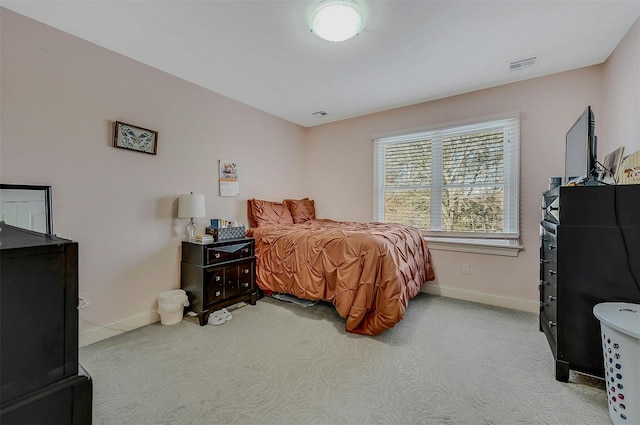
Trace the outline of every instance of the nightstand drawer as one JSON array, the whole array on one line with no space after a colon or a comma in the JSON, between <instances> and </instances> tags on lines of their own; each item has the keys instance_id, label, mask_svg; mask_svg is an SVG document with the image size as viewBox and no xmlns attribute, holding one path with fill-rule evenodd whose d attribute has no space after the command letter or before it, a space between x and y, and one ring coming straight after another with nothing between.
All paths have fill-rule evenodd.
<instances>
[{"instance_id":1,"label":"nightstand drawer","mask_svg":"<svg viewBox=\"0 0 640 425\"><path fill-rule=\"evenodd\" d=\"M204 269L204 292L205 294L204 307L224 299L224 268L210 268L208 269Z\"/></svg>"},{"instance_id":2,"label":"nightstand drawer","mask_svg":"<svg viewBox=\"0 0 640 425\"><path fill-rule=\"evenodd\" d=\"M232 240L220 242L212 242L207 244L203 244L191 242L183 242L182 247L182 261L201 266L210 266L243 259L253 257L254 253L254 248L253 239L242 239L240 240Z\"/></svg>"},{"instance_id":3,"label":"nightstand drawer","mask_svg":"<svg viewBox=\"0 0 640 425\"><path fill-rule=\"evenodd\" d=\"M221 246L205 246L206 253L205 256L206 265L212 265L251 257L253 254L253 246L251 242L243 242L241 243L237 243Z\"/></svg>"},{"instance_id":4,"label":"nightstand drawer","mask_svg":"<svg viewBox=\"0 0 640 425\"><path fill-rule=\"evenodd\" d=\"M253 292L254 290L253 284L254 280L254 263L246 263L239 266L238 289L240 294L244 294Z\"/></svg>"},{"instance_id":5,"label":"nightstand drawer","mask_svg":"<svg viewBox=\"0 0 640 425\"><path fill-rule=\"evenodd\" d=\"M209 284L206 289L206 299L205 306L208 306L224 299L224 286L221 281L221 283Z\"/></svg>"}]
</instances>

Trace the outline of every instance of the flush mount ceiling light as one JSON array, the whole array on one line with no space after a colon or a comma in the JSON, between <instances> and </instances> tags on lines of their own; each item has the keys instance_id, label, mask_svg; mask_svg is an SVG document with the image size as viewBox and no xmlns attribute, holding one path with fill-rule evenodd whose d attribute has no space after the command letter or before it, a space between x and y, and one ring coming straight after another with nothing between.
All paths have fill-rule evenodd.
<instances>
[{"instance_id":1,"label":"flush mount ceiling light","mask_svg":"<svg viewBox=\"0 0 640 425\"><path fill-rule=\"evenodd\" d=\"M310 20L311 31L320 38L333 42L339 42L347 40L359 34L365 26L365 17L363 9L354 2L350 0L326 0L315 6L311 13Z\"/></svg>"}]
</instances>

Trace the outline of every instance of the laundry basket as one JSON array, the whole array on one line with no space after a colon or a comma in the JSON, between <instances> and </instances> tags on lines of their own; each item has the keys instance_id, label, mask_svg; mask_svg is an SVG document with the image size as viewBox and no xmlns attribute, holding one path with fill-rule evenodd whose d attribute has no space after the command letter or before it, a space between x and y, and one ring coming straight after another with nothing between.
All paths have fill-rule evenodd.
<instances>
[{"instance_id":1,"label":"laundry basket","mask_svg":"<svg viewBox=\"0 0 640 425\"><path fill-rule=\"evenodd\" d=\"M158 311L160 315L162 325L170 325L178 323L183 319L184 307L189 305L188 298L185 291L181 289L176 290L172 290L160 293L158 297Z\"/></svg>"},{"instance_id":2,"label":"laundry basket","mask_svg":"<svg viewBox=\"0 0 640 425\"><path fill-rule=\"evenodd\" d=\"M640 305L636 304L616 302L598 303L593 309L593 313L600 322L609 412L610 417L615 425L640 423Z\"/></svg>"}]
</instances>

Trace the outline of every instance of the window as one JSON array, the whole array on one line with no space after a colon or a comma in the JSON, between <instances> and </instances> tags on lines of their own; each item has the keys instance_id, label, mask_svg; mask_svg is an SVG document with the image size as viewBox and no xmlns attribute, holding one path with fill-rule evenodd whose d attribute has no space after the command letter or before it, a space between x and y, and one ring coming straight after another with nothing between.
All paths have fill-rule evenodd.
<instances>
[{"instance_id":1,"label":"window","mask_svg":"<svg viewBox=\"0 0 640 425\"><path fill-rule=\"evenodd\" d=\"M396 136L375 139L375 185L375 220L406 224L422 229L425 235L465 239L494 239L517 240L519 236L519 120L515 117L443 128Z\"/></svg>"}]
</instances>

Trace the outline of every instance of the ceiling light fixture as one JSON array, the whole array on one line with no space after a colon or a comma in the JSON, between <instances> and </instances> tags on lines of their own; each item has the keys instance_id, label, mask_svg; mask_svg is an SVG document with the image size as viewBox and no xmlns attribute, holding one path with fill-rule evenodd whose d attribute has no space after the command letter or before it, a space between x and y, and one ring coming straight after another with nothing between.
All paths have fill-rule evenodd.
<instances>
[{"instance_id":1,"label":"ceiling light fixture","mask_svg":"<svg viewBox=\"0 0 640 425\"><path fill-rule=\"evenodd\" d=\"M363 30L365 23L365 15L363 9L351 0L325 0L314 7L311 14L310 21L311 31L320 38L333 42L339 42L347 40L357 35Z\"/></svg>"}]
</instances>

